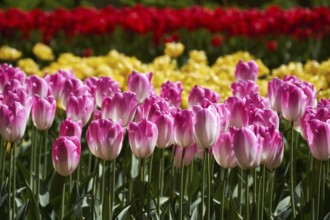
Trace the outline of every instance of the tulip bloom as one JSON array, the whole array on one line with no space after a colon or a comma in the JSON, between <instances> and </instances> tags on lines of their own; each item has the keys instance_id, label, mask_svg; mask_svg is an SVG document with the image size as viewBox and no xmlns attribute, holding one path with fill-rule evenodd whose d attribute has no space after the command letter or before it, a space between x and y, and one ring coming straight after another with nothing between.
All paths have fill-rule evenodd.
<instances>
[{"instance_id":1,"label":"tulip bloom","mask_svg":"<svg viewBox=\"0 0 330 220\"><path fill-rule=\"evenodd\" d=\"M283 91L283 81L277 78L273 78L268 84L268 91L267 96L270 101L271 108L276 111L276 112L281 113L282 109L281 103L281 99Z\"/></svg>"},{"instance_id":2,"label":"tulip bloom","mask_svg":"<svg viewBox=\"0 0 330 220\"><path fill-rule=\"evenodd\" d=\"M66 79L70 78L74 78L74 75L72 71L60 70L59 70L54 74L45 76L45 80L47 81L53 96L56 100L59 98L63 88L64 82L65 84Z\"/></svg>"},{"instance_id":3,"label":"tulip bloom","mask_svg":"<svg viewBox=\"0 0 330 220\"><path fill-rule=\"evenodd\" d=\"M186 147L191 146L195 143L194 136L194 114L192 110L177 110L179 111L175 113L174 120L174 142L178 145L182 147Z\"/></svg>"},{"instance_id":4,"label":"tulip bloom","mask_svg":"<svg viewBox=\"0 0 330 220\"><path fill-rule=\"evenodd\" d=\"M20 140L24 135L26 127L30 112L29 112L27 108L20 103L18 102L13 102L13 103L9 105L3 104L0 103L0 133L3 138L4 139L9 142L14 142Z\"/></svg>"},{"instance_id":5,"label":"tulip bloom","mask_svg":"<svg viewBox=\"0 0 330 220\"><path fill-rule=\"evenodd\" d=\"M65 109L66 109L68 100L72 95L79 96L86 94L86 93L89 89L87 86L82 83L79 79L75 78L68 78L64 83L60 96L61 103L64 108Z\"/></svg>"},{"instance_id":6,"label":"tulip bloom","mask_svg":"<svg viewBox=\"0 0 330 220\"><path fill-rule=\"evenodd\" d=\"M162 84L160 92L160 97L164 98L169 104L175 107L180 107L182 99L182 93L183 89L182 85L180 81L176 82L167 81L167 82Z\"/></svg>"},{"instance_id":7,"label":"tulip bloom","mask_svg":"<svg viewBox=\"0 0 330 220\"><path fill-rule=\"evenodd\" d=\"M59 136L75 136L79 138L79 139L81 138L82 130L82 122L80 121L76 122L70 119L66 119L62 121L60 125Z\"/></svg>"},{"instance_id":8,"label":"tulip bloom","mask_svg":"<svg viewBox=\"0 0 330 220\"><path fill-rule=\"evenodd\" d=\"M128 90L132 92L136 93L137 99L138 99L138 103L143 103L145 99L149 96L152 90L152 86L151 82L153 74L152 72L151 72L147 74L142 74L135 71L134 71L129 75L128 80Z\"/></svg>"},{"instance_id":9,"label":"tulip bloom","mask_svg":"<svg viewBox=\"0 0 330 220\"><path fill-rule=\"evenodd\" d=\"M241 60L240 60L238 64L236 65L235 74L235 79L236 81L243 80L249 80L256 81L258 74L258 66L256 62L252 60L245 62Z\"/></svg>"},{"instance_id":10,"label":"tulip bloom","mask_svg":"<svg viewBox=\"0 0 330 220\"><path fill-rule=\"evenodd\" d=\"M28 95L32 97L35 95L37 95L42 98L46 97L48 95L49 91L48 84L46 80L37 76L33 75L31 76L29 76L26 80L26 87Z\"/></svg>"},{"instance_id":11,"label":"tulip bloom","mask_svg":"<svg viewBox=\"0 0 330 220\"><path fill-rule=\"evenodd\" d=\"M174 129L173 131L174 125L174 121L173 117L169 114L162 113L154 122L155 123L158 129L158 135L157 142L157 146L162 149L170 146L173 142L174 134Z\"/></svg>"},{"instance_id":12,"label":"tulip bloom","mask_svg":"<svg viewBox=\"0 0 330 220\"><path fill-rule=\"evenodd\" d=\"M262 109L256 108L252 111L250 111L249 116L249 125L261 125L267 127L271 127L272 125L275 129L279 129L279 117L277 113L271 109Z\"/></svg>"},{"instance_id":13,"label":"tulip bloom","mask_svg":"<svg viewBox=\"0 0 330 220\"><path fill-rule=\"evenodd\" d=\"M79 96L77 97L73 95L69 98L67 105L66 112L67 117L73 119L71 120L77 121L81 120L82 121L82 125L85 126L88 122L90 119L92 114L95 107L95 102L93 98L89 95L84 94L86 95Z\"/></svg>"},{"instance_id":14,"label":"tulip bloom","mask_svg":"<svg viewBox=\"0 0 330 220\"><path fill-rule=\"evenodd\" d=\"M214 105L210 105L210 106L206 108L202 108L202 107L197 105L193 107L194 114L195 112L194 134L195 139L199 147L204 148L209 148L213 146L217 141L219 137L220 133L220 118L216 108Z\"/></svg>"},{"instance_id":15,"label":"tulip bloom","mask_svg":"<svg viewBox=\"0 0 330 220\"><path fill-rule=\"evenodd\" d=\"M63 136L56 139L53 145L52 152L53 165L57 173L58 173L63 176L67 176L73 173L77 167L79 163L81 152L81 147L79 138L75 137Z\"/></svg>"},{"instance_id":16,"label":"tulip bloom","mask_svg":"<svg viewBox=\"0 0 330 220\"><path fill-rule=\"evenodd\" d=\"M247 125L248 121L248 113L245 107L245 100L237 97L229 97L225 102L225 104L229 110L230 111L229 122L229 126L233 126L239 128L240 128Z\"/></svg>"},{"instance_id":17,"label":"tulip bloom","mask_svg":"<svg viewBox=\"0 0 330 220\"><path fill-rule=\"evenodd\" d=\"M52 125L54 120L56 109L56 102L53 97L54 96L50 96L45 98L40 98L39 96L35 96L33 99L32 109L31 114L32 120L37 129L41 130L45 130L49 129Z\"/></svg>"},{"instance_id":18,"label":"tulip bloom","mask_svg":"<svg viewBox=\"0 0 330 220\"><path fill-rule=\"evenodd\" d=\"M125 129L121 127L121 122L114 123L110 120L104 119L100 119L98 120L92 121L87 130L86 137L89 148L93 155L100 158L104 160L113 160L117 158L120 153L122 148L125 131Z\"/></svg>"},{"instance_id":19,"label":"tulip bloom","mask_svg":"<svg viewBox=\"0 0 330 220\"><path fill-rule=\"evenodd\" d=\"M236 158L232 144L232 139L230 133L221 133L216 143L212 148L212 153L216 161L221 167L226 168L232 168L236 167L238 163Z\"/></svg>"},{"instance_id":20,"label":"tulip bloom","mask_svg":"<svg viewBox=\"0 0 330 220\"><path fill-rule=\"evenodd\" d=\"M330 157L330 120L322 121L317 119L313 119L309 121L309 131L307 134L307 141L311 152L314 158L318 160L325 161L329 159Z\"/></svg>"},{"instance_id":21,"label":"tulip bloom","mask_svg":"<svg viewBox=\"0 0 330 220\"><path fill-rule=\"evenodd\" d=\"M100 107L102 106L103 99L107 97L111 98L112 97L118 92L120 92L120 88L119 83L115 81L110 77L100 77L96 84L95 95L97 105Z\"/></svg>"},{"instance_id":22,"label":"tulip bloom","mask_svg":"<svg viewBox=\"0 0 330 220\"><path fill-rule=\"evenodd\" d=\"M122 123L125 128L130 120L131 121L132 121L137 107L138 105L138 100L136 94L132 92L118 92L111 98L105 98L103 101L101 112L102 112L102 118L106 119L110 119L115 122L122 120Z\"/></svg>"},{"instance_id":23,"label":"tulip bloom","mask_svg":"<svg viewBox=\"0 0 330 220\"><path fill-rule=\"evenodd\" d=\"M220 95L214 92L210 89L208 88L204 88L200 87L197 85L195 85L193 89L190 91L188 99L188 104L189 108L191 108L196 105L200 105L203 104L204 101L206 101L210 103L218 103L220 100Z\"/></svg>"},{"instance_id":24,"label":"tulip bloom","mask_svg":"<svg viewBox=\"0 0 330 220\"><path fill-rule=\"evenodd\" d=\"M279 145L278 146L275 156L273 160L265 164L266 167L270 170L272 170L278 168L281 164L283 159L284 151L284 146L283 142Z\"/></svg>"},{"instance_id":25,"label":"tulip bloom","mask_svg":"<svg viewBox=\"0 0 330 220\"><path fill-rule=\"evenodd\" d=\"M26 75L20 68L16 68L9 64L3 63L4 64L0 64L0 93L4 90L4 86L9 80L13 80L14 79L20 82L21 83L23 83L26 77Z\"/></svg>"},{"instance_id":26,"label":"tulip bloom","mask_svg":"<svg viewBox=\"0 0 330 220\"><path fill-rule=\"evenodd\" d=\"M150 95L142 104L138 105L137 109L136 110L136 114L135 121L139 122L140 121L143 119L148 119L149 121L149 113L152 106L154 104L158 102L164 100L158 96L154 95Z\"/></svg>"},{"instance_id":27,"label":"tulip bloom","mask_svg":"<svg viewBox=\"0 0 330 220\"><path fill-rule=\"evenodd\" d=\"M232 135L232 141L233 147L239 166L244 169L248 169L257 167L260 163L261 156L262 150L262 145L261 147L262 142L261 138L257 137L252 128L248 127L238 129L236 128L232 128L231 127L230 132Z\"/></svg>"},{"instance_id":28,"label":"tulip bloom","mask_svg":"<svg viewBox=\"0 0 330 220\"><path fill-rule=\"evenodd\" d=\"M130 146L133 153L137 158L141 159L149 157L153 152L155 148L157 140L158 134L158 130L157 126L153 123L145 119L144 118L141 122L137 123L133 122L129 122L128 127L128 134Z\"/></svg>"},{"instance_id":29,"label":"tulip bloom","mask_svg":"<svg viewBox=\"0 0 330 220\"><path fill-rule=\"evenodd\" d=\"M182 155L183 149L185 152L184 151L183 165L186 166L187 166L192 162L194 157L197 152L198 148L196 144L191 145L193 146L189 146L184 148L180 146L176 146L175 148L174 157L174 166L177 168L181 168Z\"/></svg>"},{"instance_id":30,"label":"tulip bloom","mask_svg":"<svg viewBox=\"0 0 330 220\"><path fill-rule=\"evenodd\" d=\"M249 80L240 80L237 82L235 82L231 84L231 86L232 94L237 97L242 98L251 95L255 93L259 93L259 88L257 84L253 81Z\"/></svg>"}]
</instances>

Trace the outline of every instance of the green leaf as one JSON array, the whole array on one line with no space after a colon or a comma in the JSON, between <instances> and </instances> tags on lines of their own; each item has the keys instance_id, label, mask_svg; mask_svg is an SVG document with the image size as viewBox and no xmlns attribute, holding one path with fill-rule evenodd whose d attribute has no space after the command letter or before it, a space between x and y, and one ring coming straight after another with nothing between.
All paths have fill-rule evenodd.
<instances>
[{"instance_id":1,"label":"green leaf","mask_svg":"<svg viewBox=\"0 0 330 220\"><path fill-rule=\"evenodd\" d=\"M126 219L127 218L127 214L129 210L129 209L131 206L132 205L128 205L122 209L119 213L117 217L118 220Z\"/></svg>"},{"instance_id":2,"label":"green leaf","mask_svg":"<svg viewBox=\"0 0 330 220\"><path fill-rule=\"evenodd\" d=\"M19 220L24 220L26 219L27 211L28 213L29 204L29 200L27 201L21 206L20 207L17 213L16 219Z\"/></svg>"},{"instance_id":3,"label":"green leaf","mask_svg":"<svg viewBox=\"0 0 330 220\"><path fill-rule=\"evenodd\" d=\"M288 196L286 197L278 203L278 204L274 213L275 216L279 216L280 215L284 212L288 210L290 207L290 196Z\"/></svg>"},{"instance_id":4,"label":"green leaf","mask_svg":"<svg viewBox=\"0 0 330 220\"><path fill-rule=\"evenodd\" d=\"M28 219L40 220L39 209L38 205L33 194L27 181L25 181L26 188L29 201L31 202L31 204L29 208L28 217L29 215Z\"/></svg>"}]
</instances>

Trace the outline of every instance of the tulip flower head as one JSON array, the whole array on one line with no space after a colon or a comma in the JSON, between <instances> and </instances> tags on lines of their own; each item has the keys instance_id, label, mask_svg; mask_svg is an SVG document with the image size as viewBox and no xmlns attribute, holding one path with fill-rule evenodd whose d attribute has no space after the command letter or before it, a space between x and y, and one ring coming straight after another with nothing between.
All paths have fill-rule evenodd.
<instances>
[{"instance_id":1,"label":"tulip flower head","mask_svg":"<svg viewBox=\"0 0 330 220\"><path fill-rule=\"evenodd\" d=\"M81 138L82 130L82 122L80 121L76 122L71 119L66 119L61 122L60 127L59 136L75 136L79 138Z\"/></svg>"},{"instance_id":2,"label":"tulip flower head","mask_svg":"<svg viewBox=\"0 0 330 220\"><path fill-rule=\"evenodd\" d=\"M232 144L232 138L230 134L231 133L221 133L216 143L212 148L212 153L216 161L221 167L226 168L232 168L236 167L238 163L236 158Z\"/></svg>"},{"instance_id":3,"label":"tulip flower head","mask_svg":"<svg viewBox=\"0 0 330 220\"><path fill-rule=\"evenodd\" d=\"M147 74L144 74L134 71L129 75L128 80L128 90L132 92L136 93L137 99L138 99L138 103L143 103L146 98L150 95L152 88L151 80L152 80L153 73L151 72Z\"/></svg>"},{"instance_id":4,"label":"tulip flower head","mask_svg":"<svg viewBox=\"0 0 330 220\"><path fill-rule=\"evenodd\" d=\"M241 60L240 60L238 64L236 65L235 74L235 79L236 81L243 80L249 80L256 81L258 74L258 66L256 62L252 60L245 62Z\"/></svg>"},{"instance_id":5,"label":"tulip flower head","mask_svg":"<svg viewBox=\"0 0 330 220\"><path fill-rule=\"evenodd\" d=\"M192 110L179 110L175 113L174 120L174 143L182 147L186 147L191 146L195 143L194 136L194 114Z\"/></svg>"},{"instance_id":6,"label":"tulip flower head","mask_svg":"<svg viewBox=\"0 0 330 220\"><path fill-rule=\"evenodd\" d=\"M95 95L97 104L100 108L102 105L103 99L107 97L111 98L112 97L118 92L120 92L120 90L119 83L115 81L110 77L100 77L96 84L96 86Z\"/></svg>"},{"instance_id":7,"label":"tulip flower head","mask_svg":"<svg viewBox=\"0 0 330 220\"><path fill-rule=\"evenodd\" d=\"M33 99L32 109L31 113L31 117L34 124L39 130L48 130L52 125L55 117L56 107L56 102L53 96L42 98L36 95Z\"/></svg>"},{"instance_id":8,"label":"tulip flower head","mask_svg":"<svg viewBox=\"0 0 330 220\"><path fill-rule=\"evenodd\" d=\"M180 107L182 98L182 94L183 88L181 82L175 82L167 81L167 82L162 84L160 93L160 97L164 98L165 100L169 102L169 104L175 107Z\"/></svg>"}]
</instances>

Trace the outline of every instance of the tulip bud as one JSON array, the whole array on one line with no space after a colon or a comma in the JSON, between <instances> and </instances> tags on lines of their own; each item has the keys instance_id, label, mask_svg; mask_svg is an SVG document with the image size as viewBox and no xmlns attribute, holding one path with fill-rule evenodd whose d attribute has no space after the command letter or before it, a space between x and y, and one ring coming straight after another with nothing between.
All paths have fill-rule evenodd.
<instances>
[{"instance_id":1,"label":"tulip bud","mask_svg":"<svg viewBox=\"0 0 330 220\"><path fill-rule=\"evenodd\" d=\"M33 99L32 109L31 113L32 120L37 129L42 130L48 130L52 125L54 120L56 109L56 102L53 97L54 96L50 96L45 98L40 98L39 96L35 96Z\"/></svg>"},{"instance_id":2,"label":"tulip bud","mask_svg":"<svg viewBox=\"0 0 330 220\"><path fill-rule=\"evenodd\" d=\"M180 146L176 146L175 148L174 157L174 166L177 168L181 168L182 154L184 149L185 153L184 151L183 165L186 166L188 166L193 160L194 157L196 153L198 148L196 144L191 145L193 146L189 146L184 148Z\"/></svg>"},{"instance_id":3,"label":"tulip bud","mask_svg":"<svg viewBox=\"0 0 330 220\"><path fill-rule=\"evenodd\" d=\"M330 118L326 121L321 121L317 119L311 119L309 123L310 132L307 135L307 139L310 150L314 158L318 160L325 161L329 159L330 157Z\"/></svg>"},{"instance_id":4,"label":"tulip bud","mask_svg":"<svg viewBox=\"0 0 330 220\"><path fill-rule=\"evenodd\" d=\"M95 107L95 102L93 98L89 95L85 94L86 95L79 96L77 97L73 95L69 98L67 105L66 112L67 118L71 118L72 120L77 121L81 120L82 121L82 125L85 126L88 122L90 119L92 114Z\"/></svg>"},{"instance_id":5,"label":"tulip bud","mask_svg":"<svg viewBox=\"0 0 330 220\"><path fill-rule=\"evenodd\" d=\"M233 126L239 128L246 126L248 122L248 113L246 109L245 108L245 101L246 100L235 97L229 97L225 102L225 104L229 110L230 111L229 122L229 126Z\"/></svg>"},{"instance_id":6,"label":"tulip bud","mask_svg":"<svg viewBox=\"0 0 330 220\"><path fill-rule=\"evenodd\" d=\"M153 152L155 148L157 140L158 135L158 131L157 126L153 123L144 119L141 122L137 123L133 122L129 122L128 127L128 134L130 146L133 153L136 157L140 159L150 157Z\"/></svg>"},{"instance_id":7,"label":"tulip bud","mask_svg":"<svg viewBox=\"0 0 330 220\"><path fill-rule=\"evenodd\" d=\"M28 95L32 97L35 95L37 95L42 98L46 97L48 95L49 91L48 85L46 80L37 76L33 75L31 76L29 76L26 80L26 87Z\"/></svg>"},{"instance_id":8,"label":"tulip bud","mask_svg":"<svg viewBox=\"0 0 330 220\"><path fill-rule=\"evenodd\" d=\"M192 146L195 143L194 138L194 124L193 111L191 110L178 110L175 115L174 118L174 142L178 145L184 147Z\"/></svg>"},{"instance_id":9,"label":"tulip bud","mask_svg":"<svg viewBox=\"0 0 330 220\"><path fill-rule=\"evenodd\" d=\"M26 74L19 68L14 68L12 65L4 63L2 64L0 64L0 93L4 90L4 86L9 80L13 80L13 79L17 80L21 83L23 83L26 77Z\"/></svg>"},{"instance_id":10,"label":"tulip bud","mask_svg":"<svg viewBox=\"0 0 330 220\"><path fill-rule=\"evenodd\" d=\"M103 99L108 97L110 98L114 96L117 92L121 92L120 91L119 83L115 81L110 77L100 77L96 84L96 86L95 95L97 104L100 108L102 105Z\"/></svg>"},{"instance_id":11,"label":"tulip bud","mask_svg":"<svg viewBox=\"0 0 330 220\"><path fill-rule=\"evenodd\" d=\"M89 89L87 86L82 83L79 79L73 78L68 78L64 83L63 88L60 95L60 99L63 107L66 109L68 100L72 95L76 96L80 96L86 94L86 93Z\"/></svg>"},{"instance_id":12,"label":"tulip bud","mask_svg":"<svg viewBox=\"0 0 330 220\"><path fill-rule=\"evenodd\" d=\"M216 161L221 167L226 168L232 168L236 167L238 163L237 162L232 144L232 141L230 133L221 133L216 143L212 148L212 153Z\"/></svg>"},{"instance_id":13,"label":"tulip bud","mask_svg":"<svg viewBox=\"0 0 330 220\"><path fill-rule=\"evenodd\" d=\"M191 108L196 105L201 105L205 100L211 103L219 103L220 99L220 95L214 92L208 88L204 88L200 87L197 85L195 85L193 89L190 91L188 99L188 104L189 108Z\"/></svg>"},{"instance_id":14,"label":"tulip bud","mask_svg":"<svg viewBox=\"0 0 330 220\"><path fill-rule=\"evenodd\" d=\"M202 148L209 148L213 146L217 141L219 137L220 133L220 118L216 108L214 105L210 105L210 106L206 108L202 108L202 107L197 105L193 107L193 110L195 114L194 135L196 141L198 146Z\"/></svg>"},{"instance_id":15,"label":"tulip bud","mask_svg":"<svg viewBox=\"0 0 330 220\"><path fill-rule=\"evenodd\" d=\"M168 147L173 143L174 133L173 129L174 125L174 121L173 117L169 114L162 113L154 122L155 123L158 129L158 135L157 142L157 146L162 149Z\"/></svg>"},{"instance_id":16,"label":"tulip bud","mask_svg":"<svg viewBox=\"0 0 330 220\"><path fill-rule=\"evenodd\" d=\"M59 70L54 74L45 76L45 80L47 81L51 91L53 95L56 100L59 98L63 88L65 81L69 78L73 78L74 76L73 71Z\"/></svg>"},{"instance_id":17,"label":"tulip bud","mask_svg":"<svg viewBox=\"0 0 330 220\"><path fill-rule=\"evenodd\" d=\"M80 121L76 122L70 119L66 119L61 122L60 127L59 136L75 136L79 138L79 139L81 138L82 128L82 122Z\"/></svg>"},{"instance_id":18,"label":"tulip bud","mask_svg":"<svg viewBox=\"0 0 330 220\"><path fill-rule=\"evenodd\" d=\"M259 93L259 88L257 84L253 81L249 80L240 80L237 82L235 82L231 84L231 86L232 94L237 97L241 98L252 95L256 93Z\"/></svg>"},{"instance_id":19,"label":"tulip bud","mask_svg":"<svg viewBox=\"0 0 330 220\"><path fill-rule=\"evenodd\" d=\"M271 108L276 111L276 112L281 113L282 109L281 103L281 99L283 90L283 81L277 78L273 78L268 84L268 91L267 96L270 101Z\"/></svg>"},{"instance_id":20,"label":"tulip bud","mask_svg":"<svg viewBox=\"0 0 330 220\"><path fill-rule=\"evenodd\" d=\"M138 103L143 103L145 99L149 96L152 89L152 85L151 82L153 74L152 72L151 72L147 74L142 74L135 71L134 71L129 75L128 80L128 90L132 92L136 93L137 99L138 99Z\"/></svg>"},{"instance_id":21,"label":"tulip bud","mask_svg":"<svg viewBox=\"0 0 330 220\"><path fill-rule=\"evenodd\" d=\"M232 133L232 141L233 147L239 166L244 169L248 169L257 167L260 163L261 156L262 150L262 145L261 147L262 140L259 136L258 138L250 127L244 127L239 129L233 128L230 129L230 133Z\"/></svg>"},{"instance_id":22,"label":"tulip bud","mask_svg":"<svg viewBox=\"0 0 330 220\"><path fill-rule=\"evenodd\" d=\"M235 79L236 81L243 80L249 80L256 81L256 80L258 76L258 66L256 62L252 60L245 62L241 60L240 60L238 64L236 65L235 74Z\"/></svg>"},{"instance_id":23,"label":"tulip bud","mask_svg":"<svg viewBox=\"0 0 330 220\"><path fill-rule=\"evenodd\" d=\"M52 152L53 165L55 169L59 174L63 176L67 176L73 173L77 167L79 163L81 151L81 147L79 139L80 138L74 137L63 136L56 139L53 145Z\"/></svg>"},{"instance_id":24,"label":"tulip bud","mask_svg":"<svg viewBox=\"0 0 330 220\"><path fill-rule=\"evenodd\" d=\"M100 158L104 160L113 160L117 158L122 148L125 131L125 129L121 127L121 122L114 123L110 120L104 119L100 119L98 120L92 121L87 130L86 137L89 148L93 155Z\"/></svg>"},{"instance_id":25,"label":"tulip bud","mask_svg":"<svg viewBox=\"0 0 330 220\"><path fill-rule=\"evenodd\" d=\"M102 118L106 119L110 119L115 122L122 120L123 127L126 127L129 121L132 121L138 104L138 100L135 93L131 92L118 92L111 98L105 98L103 101L101 112L102 112Z\"/></svg>"},{"instance_id":26,"label":"tulip bud","mask_svg":"<svg viewBox=\"0 0 330 220\"><path fill-rule=\"evenodd\" d=\"M169 104L175 107L180 107L182 98L182 92L183 90L181 82L175 82L167 81L167 82L162 84L160 93L160 97L164 98Z\"/></svg>"}]
</instances>

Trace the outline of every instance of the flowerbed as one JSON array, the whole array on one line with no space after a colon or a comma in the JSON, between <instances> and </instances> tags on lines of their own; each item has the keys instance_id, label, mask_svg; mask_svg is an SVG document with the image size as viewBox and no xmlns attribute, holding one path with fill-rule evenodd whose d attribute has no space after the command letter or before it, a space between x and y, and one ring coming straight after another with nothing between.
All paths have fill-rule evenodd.
<instances>
[{"instance_id":1,"label":"flowerbed","mask_svg":"<svg viewBox=\"0 0 330 220\"><path fill-rule=\"evenodd\" d=\"M295 76L285 76L282 80L276 77L268 81L264 80L267 84L266 98L260 95L256 81L266 77L262 72L264 67L260 61L239 61L239 54L220 58L214 66L209 67L202 52L195 51L186 65L178 72L175 62L168 54L156 59L149 66L129 57L111 51L108 57L91 57L87 63L95 68L106 63L111 72L123 68L126 75L114 74L114 78L127 76L127 84L120 83L108 76L96 77L83 75L84 82L75 77L72 71L61 70L41 78L35 75L28 76L20 69L3 63L0 68L0 107L1 161L0 214L10 218L53 219L60 218L88 219L101 218L106 219L157 218L202 219L255 218L328 218L330 211L327 205L330 194L329 186L330 128L330 99L318 99L318 93L313 84L302 81ZM166 81L166 71L172 71L183 77L183 73L216 71L222 68L226 69L227 85L233 92L220 103L220 95L213 90L221 81L221 74L211 89L195 86L184 96L181 82ZM314 73L324 73L327 63L308 62L304 67L300 64L291 64L272 71L274 75L281 76L291 68L299 75L306 77L305 72L310 72L310 79ZM76 60L78 64L83 58L66 55L65 61ZM129 68L147 71L154 69L155 73L142 74ZM182 109L182 99L187 99L187 107ZM228 59L236 66L224 66ZM160 92L154 90L152 82L159 88ZM219 91L221 96L224 84Z\"/></svg>"}]
</instances>

